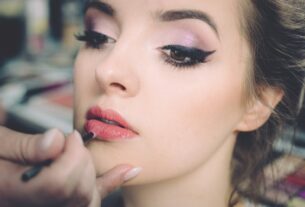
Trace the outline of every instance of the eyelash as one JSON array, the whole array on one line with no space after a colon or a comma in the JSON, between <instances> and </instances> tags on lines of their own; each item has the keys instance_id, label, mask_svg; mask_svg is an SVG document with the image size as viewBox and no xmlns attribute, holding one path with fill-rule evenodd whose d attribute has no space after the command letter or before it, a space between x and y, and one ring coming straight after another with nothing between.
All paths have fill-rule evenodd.
<instances>
[{"instance_id":1,"label":"eyelash","mask_svg":"<svg viewBox=\"0 0 305 207\"><path fill-rule=\"evenodd\" d=\"M216 51L206 51L195 48L178 45L167 45L158 49L162 51L162 57L165 62L177 68L188 68L196 66L203 63L207 62L207 58ZM115 43L116 40L104 34L93 31L86 30L83 34L79 34L75 35L76 39L80 41L85 42L87 47L95 49L101 49L105 44L110 43Z\"/></svg>"},{"instance_id":2,"label":"eyelash","mask_svg":"<svg viewBox=\"0 0 305 207\"><path fill-rule=\"evenodd\" d=\"M195 48L187 47L179 45L166 45L168 46L161 47L160 50L162 50L162 55L165 61L165 62L178 68L186 68L193 67L202 63L206 63L207 62L207 58L215 52L216 51L206 51Z\"/></svg>"},{"instance_id":3,"label":"eyelash","mask_svg":"<svg viewBox=\"0 0 305 207\"><path fill-rule=\"evenodd\" d=\"M75 35L75 38L79 41L85 42L87 47L90 48L97 49L101 49L105 44L110 43L115 43L116 41L116 40L104 34L93 31L90 31L88 30L83 33L85 34L79 34Z\"/></svg>"}]
</instances>

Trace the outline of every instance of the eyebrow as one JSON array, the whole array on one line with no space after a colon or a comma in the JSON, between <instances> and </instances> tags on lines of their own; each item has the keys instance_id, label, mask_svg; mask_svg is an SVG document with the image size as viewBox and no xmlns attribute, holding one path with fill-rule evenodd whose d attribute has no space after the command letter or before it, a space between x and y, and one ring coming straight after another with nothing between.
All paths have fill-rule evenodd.
<instances>
[{"instance_id":1,"label":"eyebrow","mask_svg":"<svg viewBox=\"0 0 305 207\"><path fill-rule=\"evenodd\" d=\"M195 10L171 10L173 11L169 11L161 12L161 14L157 16L159 16L162 22L163 21L167 22L170 21L175 21L185 19L197 19L204 22L210 26L214 31L219 38L219 34L216 23L215 22L207 13L201 11Z\"/></svg>"},{"instance_id":2,"label":"eyebrow","mask_svg":"<svg viewBox=\"0 0 305 207\"><path fill-rule=\"evenodd\" d=\"M108 4L104 2L97 0L86 0L84 7L84 13L85 15L87 11L91 8L93 8L99 10L99 11L104 13L112 17L113 16L115 15L115 12L113 8Z\"/></svg>"},{"instance_id":3,"label":"eyebrow","mask_svg":"<svg viewBox=\"0 0 305 207\"><path fill-rule=\"evenodd\" d=\"M197 19L202 21L209 25L213 30L216 34L219 39L219 34L216 23L215 22L208 14L202 11L194 10L169 10L171 11L160 12L159 11L157 16L158 16L161 21L167 22L180 20L187 19ZM115 15L115 10L108 4L99 0L86 0L84 10L84 14L86 13L88 9L93 8L94 8L112 17Z\"/></svg>"}]
</instances>

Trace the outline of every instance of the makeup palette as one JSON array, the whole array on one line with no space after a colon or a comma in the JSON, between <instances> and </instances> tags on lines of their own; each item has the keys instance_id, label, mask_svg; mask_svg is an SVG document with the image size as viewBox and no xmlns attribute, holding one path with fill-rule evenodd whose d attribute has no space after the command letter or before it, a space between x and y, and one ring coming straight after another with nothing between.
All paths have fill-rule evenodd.
<instances>
[{"instance_id":1,"label":"makeup palette","mask_svg":"<svg viewBox=\"0 0 305 207\"><path fill-rule=\"evenodd\" d=\"M261 197L262 202L268 204L268 206L281 207L305 207L305 161L303 158L292 155L284 155L277 159L272 164L267 166L265 170L266 176L266 191Z\"/></svg>"}]
</instances>

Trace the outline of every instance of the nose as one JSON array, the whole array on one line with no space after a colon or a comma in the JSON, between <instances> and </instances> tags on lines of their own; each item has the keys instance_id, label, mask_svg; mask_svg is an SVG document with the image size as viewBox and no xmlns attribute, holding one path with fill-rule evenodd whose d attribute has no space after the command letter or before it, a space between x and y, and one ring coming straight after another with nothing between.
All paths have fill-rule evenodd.
<instances>
[{"instance_id":1,"label":"nose","mask_svg":"<svg viewBox=\"0 0 305 207\"><path fill-rule=\"evenodd\" d=\"M108 95L117 95L125 97L130 97L134 96L138 93L139 89L139 78L136 71L136 61L133 60L130 53L122 51L115 51L111 52L102 58L101 59L95 70L95 77L98 84L102 92Z\"/></svg>"}]
</instances>

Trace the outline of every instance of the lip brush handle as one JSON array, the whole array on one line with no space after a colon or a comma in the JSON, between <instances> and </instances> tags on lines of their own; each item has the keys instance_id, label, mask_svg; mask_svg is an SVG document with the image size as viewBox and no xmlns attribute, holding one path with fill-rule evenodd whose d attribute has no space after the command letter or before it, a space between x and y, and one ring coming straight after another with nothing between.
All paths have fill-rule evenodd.
<instances>
[{"instance_id":1,"label":"lip brush handle","mask_svg":"<svg viewBox=\"0 0 305 207\"><path fill-rule=\"evenodd\" d=\"M43 168L50 165L52 161L50 160L48 160L40 164L34 166L27 170L22 174L21 179L23 182L27 182L31 180L33 178L38 175ZM92 139L94 138L94 133L91 132L84 134L82 137L84 141L84 143L86 143Z\"/></svg>"},{"instance_id":2,"label":"lip brush handle","mask_svg":"<svg viewBox=\"0 0 305 207\"><path fill-rule=\"evenodd\" d=\"M85 144L91 140L95 137L95 134L91 132L87 132L89 133L84 134L82 137Z\"/></svg>"},{"instance_id":3,"label":"lip brush handle","mask_svg":"<svg viewBox=\"0 0 305 207\"><path fill-rule=\"evenodd\" d=\"M33 167L29 169L22 174L21 179L24 182L26 182L30 180L34 177L39 174L42 169L46 166L50 165L51 164L51 160L47 160L49 161L44 162Z\"/></svg>"}]
</instances>

